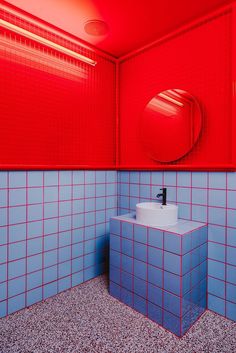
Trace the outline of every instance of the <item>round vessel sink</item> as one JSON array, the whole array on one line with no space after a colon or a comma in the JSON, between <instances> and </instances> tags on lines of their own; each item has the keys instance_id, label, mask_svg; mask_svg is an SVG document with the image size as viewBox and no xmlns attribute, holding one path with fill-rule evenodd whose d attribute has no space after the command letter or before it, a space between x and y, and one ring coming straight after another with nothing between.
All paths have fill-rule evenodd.
<instances>
[{"instance_id":1,"label":"round vessel sink","mask_svg":"<svg viewBox=\"0 0 236 353\"><path fill-rule=\"evenodd\" d=\"M143 202L145 203L140 203L136 205L136 218L137 222L150 226L156 226L154 227L163 226L170 226L176 224L178 219L178 206L171 204L163 205L159 203L151 202Z\"/></svg>"}]
</instances>

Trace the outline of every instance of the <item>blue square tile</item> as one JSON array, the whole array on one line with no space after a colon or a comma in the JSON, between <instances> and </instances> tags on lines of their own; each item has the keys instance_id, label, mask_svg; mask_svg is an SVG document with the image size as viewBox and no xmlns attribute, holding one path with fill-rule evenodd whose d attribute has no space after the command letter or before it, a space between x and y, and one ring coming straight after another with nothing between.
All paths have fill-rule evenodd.
<instances>
[{"instance_id":1,"label":"blue square tile","mask_svg":"<svg viewBox=\"0 0 236 353\"><path fill-rule=\"evenodd\" d=\"M193 205L192 208L192 220L200 222L207 222L207 206Z\"/></svg>"},{"instance_id":2,"label":"blue square tile","mask_svg":"<svg viewBox=\"0 0 236 353\"><path fill-rule=\"evenodd\" d=\"M63 231L70 230L71 228L71 216L62 216L64 217L60 217L59 220L59 231Z\"/></svg>"},{"instance_id":3,"label":"blue square tile","mask_svg":"<svg viewBox=\"0 0 236 353\"><path fill-rule=\"evenodd\" d=\"M26 260L25 258L23 259L11 262L8 263L8 278L10 279L24 275L26 272Z\"/></svg>"},{"instance_id":4,"label":"blue square tile","mask_svg":"<svg viewBox=\"0 0 236 353\"><path fill-rule=\"evenodd\" d=\"M220 297L223 299L225 299L225 282L211 277L208 277L208 292L213 295L217 295L215 296Z\"/></svg>"},{"instance_id":5,"label":"blue square tile","mask_svg":"<svg viewBox=\"0 0 236 353\"><path fill-rule=\"evenodd\" d=\"M106 192L106 188L105 184L97 184L96 187L96 197L98 197L105 196Z\"/></svg>"},{"instance_id":6,"label":"blue square tile","mask_svg":"<svg viewBox=\"0 0 236 353\"><path fill-rule=\"evenodd\" d=\"M56 264L57 262L57 250L53 250L51 251L46 252L43 254L44 260L44 267L48 267Z\"/></svg>"},{"instance_id":7,"label":"blue square tile","mask_svg":"<svg viewBox=\"0 0 236 353\"><path fill-rule=\"evenodd\" d=\"M47 186L58 185L59 173L58 171L46 171L48 172L44 172L44 185Z\"/></svg>"},{"instance_id":8,"label":"blue square tile","mask_svg":"<svg viewBox=\"0 0 236 353\"><path fill-rule=\"evenodd\" d=\"M226 316L227 318L232 320L235 321L236 321L236 304L228 302L226 304Z\"/></svg>"},{"instance_id":9,"label":"blue square tile","mask_svg":"<svg viewBox=\"0 0 236 353\"><path fill-rule=\"evenodd\" d=\"M168 311L172 313L177 316L180 316L181 313L180 312L181 308L180 297L177 296L173 294L169 293L165 291L164 292L164 297L163 308Z\"/></svg>"},{"instance_id":10,"label":"blue square tile","mask_svg":"<svg viewBox=\"0 0 236 353\"><path fill-rule=\"evenodd\" d=\"M227 245L234 246L236 247L236 229L234 228L229 228L228 226L227 231Z\"/></svg>"},{"instance_id":11,"label":"blue square tile","mask_svg":"<svg viewBox=\"0 0 236 353\"><path fill-rule=\"evenodd\" d=\"M192 191L192 202L193 204L206 205L207 203L207 189L199 189L199 188L197 189L193 188Z\"/></svg>"},{"instance_id":12,"label":"blue square tile","mask_svg":"<svg viewBox=\"0 0 236 353\"><path fill-rule=\"evenodd\" d=\"M27 198L28 204L42 203L43 199L43 188L28 188L28 200Z\"/></svg>"},{"instance_id":13,"label":"blue square tile","mask_svg":"<svg viewBox=\"0 0 236 353\"><path fill-rule=\"evenodd\" d=\"M30 221L39 220L43 218L43 208L42 204L37 204L39 205L30 205L28 208L28 220Z\"/></svg>"},{"instance_id":14,"label":"blue square tile","mask_svg":"<svg viewBox=\"0 0 236 353\"><path fill-rule=\"evenodd\" d=\"M25 294L22 294L15 297L10 298L8 301L8 314L10 314L19 310L25 307Z\"/></svg>"},{"instance_id":15,"label":"blue square tile","mask_svg":"<svg viewBox=\"0 0 236 353\"><path fill-rule=\"evenodd\" d=\"M60 185L71 185L72 183L72 171L59 171L59 181Z\"/></svg>"},{"instance_id":16,"label":"blue square tile","mask_svg":"<svg viewBox=\"0 0 236 353\"><path fill-rule=\"evenodd\" d=\"M140 184L150 184L150 180L151 174L150 172L143 171L141 172L140 173Z\"/></svg>"},{"instance_id":17,"label":"blue square tile","mask_svg":"<svg viewBox=\"0 0 236 353\"><path fill-rule=\"evenodd\" d=\"M134 275L139 278L146 280L147 278L147 264L138 260L134 259Z\"/></svg>"},{"instance_id":18,"label":"blue square tile","mask_svg":"<svg viewBox=\"0 0 236 353\"><path fill-rule=\"evenodd\" d=\"M129 190L130 196L139 197L139 185L134 184L130 184L129 186ZM126 193L127 195L127 192Z\"/></svg>"},{"instance_id":19,"label":"blue square tile","mask_svg":"<svg viewBox=\"0 0 236 353\"><path fill-rule=\"evenodd\" d=\"M14 224L26 222L26 207L24 206L16 206L18 207L13 207L9 208L9 224ZM0 220L1 218L1 209L0 211Z\"/></svg>"},{"instance_id":20,"label":"blue square tile","mask_svg":"<svg viewBox=\"0 0 236 353\"><path fill-rule=\"evenodd\" d=\"M192 234L194 234L194 232L189 232L191 233L187 233L182 236L182 254L184 254L188 252L192 249Z\"/></svg>"},{"instance_id":21,"label":"blue square tile","mask_svg":"<svg viewBox=\"0 0 236 353\"><path fill-rule=\"evenodd\" d=\"M227 265L226 264L227 277L227 281L230 282L234 284L236 284L236 268L235 266Z\"/></svg>"},{"instance_id":22,"label":"blue square tile","mask_svg":"<svg viewBox=\"0 0 236 353\"><path fill-rule=\"evenodd\" d=\"M26 255L26 242L24 241L16 243L9 244L9 260L14 260L25 257Z\"/></svg>"},{"instance_id":23,"label":"blue square tile","mask_svg":"<svg viewBox=\"0 0 236 353\"><path fill-rule=\"evenodd\" d=\"M176 181L177 177L176 172L170 172L166 171L168 172L164 172L164 182L165 186L176 186Z\"/></svg>"},{"instance_id":24,"label":"blue square tile","mask_svg":"<svg viewBox=\"0 0 236 353\"><path fill-rule=\"evenodd\" d=\"M228 283L226 285L226 299L229 301L236 303L236 286Z\"/></svg>"},{"instance_id":25,"label":"blue square tile","mask_svg":"<svg viewBox=\"0 0 236 353\"><path fill-rule=\"evenodd\" d=\"M116 251L111 250L109 255L111 256L109 256L110 260L110 265L120 268L121 262L121 258L120 253L119 253Z\"/></svg>"},{"instance_id":26,"label":"blue square tile","mask_svg":"<svg viewBox=\"0 0 236 353\"><path fill-rule=\"evenodd\" d=\"M236 190L236 173L234 172L228 172L227 175L227 185L228 189L232 189Z\"/></svg>"},{"instance_id":27,"label":"blue square tile","mask_svg":"<svg viewBox=\"0 0 236 353\"><path fill-rule=\"evenodd\" d=\"M86 268L91 267L95 265L96 257L96 253L89 253L91 254L84 255L84 268Z\"/></svg>"},{"instance_id":28,"label":"blue square tile","mask_svg":"<svg viewBox=\"0 0 236 353\"><path fill-rule=\"evenodd\" d=\"M42 288L37 288L32 290L28 292L27 293L27 306L29 306L35 303L42 301Z\"/></svg>"},{"instance_id":29,"label":"blue square tile","mask_svg":"<svg viewBox=\"0 0 236 353\"><path fill-rule=\"evenodd\" d=\"M84 235L84 239L86 240L90 239L95 238L95 226L87 226L86 228L85 226Z\"/></svg>"},{"instance_id":30,"label":"blue square tile","mask_svg":"<svg viewBox=\"0 0 236 353\"><path fill-rule=\"evenodd\" d=\"M164 233L164 249L168 251L172 252L176 254L181 254L181 236L173 233L165 232Z\"/></svg>"},{"instance_id":31,"label":"blue square tile","mask_svg":"<svg viewBox=\"0 0 236 353\"><path fill-rule=\"evenodd\" d=\"M128 306L133 307L133 294L129 291L124 288L121 288L121 298L120 296L121 301L128 305Z\"/></svg>"},{"instance_id":32,"label":"blue square tile","mask_svg":"<svg viewBox=\"0 0 236 353\"><path fill-rule=\"evenodd\" d=\"M211 190L210 188L209 193L209 206L224 207L226 207L226 190Z\"/></svg>"},{"instance_id":33,"label":"blue square tile","mask_svg":"<svg viewBox=\"0 0 236 353\"><path fill-rule=\"evenodd\" d=\"M42 268L42 254L38 254L40 255L35 255L27 258L27 266L28 272L32 272L38 270Z\"/></svg>"},{"instance_id":34,"label":"blue square tile","mask_svg":"<svg viewBox=\"0 0 236 353\"><path fill-rule=\"evenodd\" d=\"M212 260L208 260L208 275L222 280L225 280L225 265L224 263Z\"/></svg>"},{"instance_id":35,"label":"blue square tile","mask_svg":"<svg viewBox=\"0 0 236 353\"><path fill-rule=\"evenodd\" d=\"M67 262L60 263L58 266L58 274L59 278L65 277L70 275L71 273L71 261L65 261Z\"/></svg>"},{"instance_id":36,"label":"blue square tile","mask_svg":"<svg viewBox=\"0 0 236 353\"><path fill-rule=\"evenodd\" d=\"M7 264L0 264L0 275L1 281L6 281L7 279Z\"/></svg>"},{"instance_id":37,"label":"blue square tile","mask_svg":"<svg viewBox=\"0 0 236 353\"><path fill-rule=\"evenodd\" d=\"M59 202L59 216L61 216L70 215L72 212L72 202L70 201L62 201L64 202ZM58 205L55 204L57 203L54 203L50 204L54 206L54 214L57 215L58 209ZM54 216L53 216L51 217L56 217Z\"/></svg>"},{"instance_id":38,"label":"blue square tile","mask_svg":"<svg viewBox=\"0 0 236 353\"><path fill-rule=\"evenodd\" d=\"M227 192L227 206L228 208L232 208L236 209L236 191L233 191L231 190Z\"/></svg>"},{"instance_id":39,"label":"blue square tile","mask_svg":"<svg viewBox=\"0 0 236 353\"><path fill-rule=\"evenodd\" d=\"M67 200L71 200L73 198L72 191L72 187L70 186L60 186L59 189L59 200L63 201Z\"/></svg>"},{"instance_id":40,"label":"blue square tile","mask_svg":"<svg viewBox=\"0 0 236 353\"><path fill-rule=\"evenodd\" d=\"M0 263L4 263L7 262L7 245L4 245L0 246Z\"/></svg>"},{"instance_id":41,"label":"blue square tile","mask_svg":"<svg viewBox=\"0 0 236 353\"><path fill-rule=\"evenodd\" d=\"M227 224L229 227L233 227L236 228L236 210L232 209L228 209L227 212Z\"/></svg>"},{"instance_id":42,"label":"blue square tile","mask_svg":"<svg viewBox=\"0 0 236 353\"><path fill-rule=\"evenodd\" d=\"M47 219L49 220L44 220L44 233L45 235L52 234L58 232L58 224L59 220L57 219Z\"/></svg>"},{"instance_id":43,"label":"blue square tile","mask_svg":"<svg viewBox=\"0 0 236 353\"><path fill-rule=\"evenodd\" d=\"M157 229L153 228L148 228L148 244L154 247L157 247L161 249L163 248L163 232Z\"/></svg>"},{"instance_id":44,"label":"blue square tile","mask_svg":"<svg viewBox=\"0 0 236 353\"><path fill-rule=\"evenodd\" d=\"M74 273L72 275L72 287L76 286L82 283L83 281L83 271L78 272Z\"/></svg>"},{"instance_id":45,"label":"blue square tile","mask_svg":"<svg viewBox=\"0 0 236 353\"><path fill-rule=\"evenodd\" d=\"M156 248L149 246L148 249L148 263L157 267L162 268L163 264L163 251L157 248Z\"/></svg>"},{"instance_id":46,"label":"blue square tile","mask_svg":"<svg viewBox=\"0 0 236 353\"><path fill-rule=\"evenodd\" d=\"M183 276L182 279L182 294L183 296L188 292L190 291L192 286L191 279L191 272L189 272Z\"/></svg>"},{"instance_id":47,"label":"blue square tile","mask_svg":"<svg viewBox=\"0 0 236 353\"><path fill-rule=\"evenodd\" d=\"M30 290L34 288L38 287L42 285L42 271L38 271L27 275L27 290Z\"/></svg>"},{"instance_id":48,"label":"blue square tile","mask_svg":"<svg viewBox=\"0 0 236 353\"><path fill-rule=\"evenodd\" d=\"M69 246L65 246L67 247L59 248L58 252L59 258L59 262L63 262L69 260L71 257L71 247Z\"/></svg>"},{"instance_id":49,"label":"blue square tile","mask_svg":"<svg viewBox=\"0 0 236 353\"><path fill-rule=\"evenodd\" d=\"M115 219L111 219L110 222L110 229L111 233L115 234L120 235L121 229L121 222ZM122 223L122 225L125 224L127 223Z\"/></svg>"},{"instance_id":50,"label":"blue square tile","mask_svg":"<svg viewBox=\"0 0 236 353\"><path fill-rule=\"evenodd\" d=\"M221 315L225 315L225 300L222 299L210 294L208 294L208 309L213 311Z\"/></svg>"},{"instance_id":51,"label":"blue square tile","mask_svg":"<svg viewBox=\"0 0 236 353\"><path fill-rule=\"evenodd\" d=\"M85 213L84 222L85 222L85 226L91 226L95 224L95 212L87 212L89 213Z\"/></svg>"},{"instance_id":52,"label":"blue square tile","mask_svg":"<svg viewBox=\"0 0 236 353\"><path fill-rule=\"evenodd\" d=\"M166 311L164 311L164 317L163 324L164 328L168 329L170 331L178 336L180 336L181 332L181 325L180 318L178 318L174 315Z\"/></svg>"},{"instance_id":53,"label":"blue square tile","mask_svg":"<svg viewBox=\"0 0 236 353\"><path fill-rule=\"evenodd\" d=\"M178 202L190 203L191 201L191 189L189 188L183 188L179 187L177 190L177 198Z\"/></svg>"},{"instance_id":54,"label":"blue square tile","mask_svg":"<svg viewBox=\"0 0 236 353\"><path fill-rule=\"evenodd\" d=\"M182 258L182 273L183 275L190 271L191 269L191 253L189 253L185 254Z\"/></svg>"},{"instance_id":55,"label":"blue square tile","mask_svg":"<svg viewBox=\"0 0 236 353\"><path fill-rule=\"evenodd\" d=\"M147 282L141 279L134 277L134 293L144 298L146 298L147 294Z\"/></svg>"},{"instance_id":56,"label":"blue square tile","mask_svg":"<svg viewBox=\"0 0 236 353\"><path fill-rule=\"evenodd\" d=\"M116 298L119 299L120 299L121 291L121 287L115 283L111 282L109 284L109 291L110 295L111 295Z\"/></svg>"},{"instance_id":57,"label":"blue square tile","mask_svg":"<svg viewBox=\"0 0 236 353\"><path fill-rule=\"evenodd\" d=\"M29 187L33 187L42 186L43 184L43 172L39 171L31 171L29 172L28 173L28 185Z\"/></svg>"},{"instance_id":58,"label":"blue square tile","mask_svg":"<svg viewBox=\"0 0 236 353\"><path fill-rule=\"evenodd\" d=\"M148 282L149 282L157 286L162 287L163 277L163 271L160 269L150 265L148 267Z\"/></svg>"},{"instance_id":59,"label":"blue square tile","mask_svg":"<svg viewBox=\"0 0 236 353\"><path fill-rule=\"evenodd\" d=\"M223 225L223 227L226 223L226 212L225 208L208 207L209 213L209 223L211 223L217 225Z\"/></svg>"},{"instance_id":60,"label":"blue square tile","mask_svg":"<svg viewBox=\"0 0 236 353\"><path fill-rule=\"evenodd\" d=\"M48 203L44 204L44 218L49 218L58 217L58 203L54 202L52 203Z\"/></svg>"},{"instance_id":61,"label":"blue square tile","mask_svg":"<svg viewBox=\"0 0 236 353\"><path fill-rule=\"evenodd\" d=\"M180 256L170 253L165 251L164 254L164 269L171 272L176 274L180 274L181 272L181 260Z\"/></svg>"},{"instance_id":62,"label":"blue square tile","mask_svg":"<svg viewBox=\"0 0 236 353\"><path fill-rule=\"evenodd\" d=\"M4 226L7 225L8 222L7 217L7 208L0 208L0 226Z\"/></svg>"},{"instance_id":63,"label":"blue square tile","mask_svg":"<svg viewBox=\"0 0 236 353\"><path fill-rule=\"evenodd\" d=\"M7 207L8 205L8 199L7 190L5 189L1 190L0 191L0 207Z\"/></svg>"},{"instance_id":64,"label":"blue square tile","mask_svg":"<svg viewBox=\"0 0 236 353\"><path fill-rule=\"evenodd\" d=\"M160 288L155 286L150 283L148 283L148 300L152 303L159 306L160 307L162 307L162 296L163 290Z\"/></svg>"},{"instance_id":65,"label":"blue square tile","mask_svg":"<svg viewBox=\"0 0 236 353\"><path fill-rule=\"evenodd\" d=\"M57 294L58 293L57 290L57 282L51 282L53 283L46 284L43 289L43 299L46 299Z\"/></svg>"},{"instance_id":66,"label":"blue square tile","mask_svg":"<svg viewBox=\"0 0 236 353\"><path fill-rule=\"evenodd\" d=\"M162 324L162 309L160 307L153 304L149 302L148 303L148 318L159 324Z\"/></svg>"},{"instance_id":67,"label":"blue square tile","mask_svg":"<svg viewBox=\"0 0 236 353\"><path fill-rule=\"evenodd\" d=\"M43 275L44 284L47 283L52 282L56 280L58 275L57 272L58 272L57 269L57 265L53 266L52 266L44 269L44 277Z\"/></svg>"},{"instance_id":68,"label":"blue square tile","mask_svg":"<svg viewBox=\"0 0 236 353\"><path fill-rule=\"evenodd\" d=\"M208 239L215 242L225 244L226 233L226 229L225 227L213 225L209 224L208 227Z\"/></svg>"},{"instance_id":69,"label":"blue square tile","mask_svg":"<svg viewBox=\"0 0 236 353\"><path fill-rule=\"evenodd\" d=\"M7 315L7 301L2 301L4 302L0 302L0 318L1 318Z\"/></svg>"},{"instance_id":70,"label":"blue square tile","mask_svg":"<svg viewBox=\"0 0 236 353\"><path fill-rule=\"evenodd\" d=\"M210 172L209 175L209 187L212 188L221 189L225 189L226 187L226 173L224 172Z\"/></svg>"},{"instance_id":71,"label":"blue square tile","mask_svg":"<svg viewBox=\"0 0 236 353\"><path fill-rule=\"evenodd\" d=\"M134 309L143 314L143 315L147 315L147 303L145 299L140 297L140 296L134 294Z\"/></svg>"},{"instance_id":72,"label":"blue square tile","mask_svg":"<svg viewBox=\"0 0 236 353\"><path fill-rule=\"evenodd\" d=\"M127 255L129 256L133 256L133 242L131 240L125 239L123 237L122 242L122 253Z\"/></svg>"},{"instance_id":73,"label":"blue square tile","mask_svg":"<svg viewBox=\"0 0 236 353\"><path fill-rule=\"evenodd\" d=\"M152 172L151 175L151 184L158 185L162 185L163 179L163 172Z\"/></svg>"},{"instance_id":74,"label":"blue square tile","mask_svg":"<svg viewBox=\"0 0 236 353\"><path fill-rule=\"evenodd\" d=\"M211 259L223 262L225 262L225 246L223 246L223 245L210 242L208 244L208 257Z\"/></svg>"},{"instance_id":75,"label":"blue square tile","mask_svg":"<svg viewBox=\"0 0 236 353\"><path fill-rule=\"evenodd\" d=\"M77 186L73 186L73 194L72 192L73 199L83 199L85 196L85 189L84 185L79 185ZM61 197L65 199L71 198L70 190L70 187L65 188L67 189L62 189L61 193ZM64 192L64 197L63 195Z\"/></svg>"},{"instance_id":76,"label":"blue square tile","mask_svg":"<svg viewBox=\"0 0 236 353\"><path fill-rule=\"evenodd\" d=\"M181 277L177 275L168 272L164 272L164 289L174 294L179 295L180 295L181 283Z\"/></svg>"},{"instance_id":77,"label":"blue square tile","mask_svg":"<svg viewBox=\"0 0 236 353\"><path fill-rule=\"evenodd\" d=\"M183 187L191 186L191 172L178 172L177 174L177 178L178 186L185 186Z\"/></svg>"},{"instance_id":78,"label":"blue square tile","mask_svg":"<svg viewBox=\"0 0 236 353\"><path fill-rule=\"evenodd\" d=\"M139 260L146 262L147 260L147 246L144 244L136 242L134 242L134 257Z\"/></svg>"},{"instance_id":79,"label":"blue square tile","mask_svg":"<svg viewBox=\"0 0 236 353\"><path fill-rule=\"evenodd\" d=\"M0 188L7 188L8 186L8 172L4 172L0 171Z\"/></svg>"},{"instance_id":80,"label":"blue square tile","mask_svg":"<svg viewBox=\"0 0 236 353\"><path fill-rule=\"evenodd\" d=\"M95 171L85 171L85 183L88 184L94 184L95 182Z\"/></svg>"},{"instance_id":81,"label":"blue square tile","mask_svg":"<svg viewBox=\"0 0 236 353\"><path fill-rule=\"evenodd\" d=\"M20 277L13 279L8 282L8 296L11 297L22 293L25 292L26 288L26 278L27 277L23 276L21 277Z\"/></svg>"},{"instance_id":82,"label":"blue square tile","mask_svg":"<svg viewBox=\"0 0 236 353\"><path fill-rule=\"evenodd\" d=\"M43 239L41 238L34 238L36 239L32 239L28 240L27 245L27 256L34 255L42 252Z\"/></svg>"},{"instance_id":83,"label":"blue square tile","mask_svg":"<svg viewBox=\"0 0 236 353\"><path fill-rule=\"evenodd\" d=\"M84 184L84 175L85 175L84 171L73 171L73 184Z\"/></svg>"},{"instance_id":84,"label":"blue square tile","mask_svg":"<svg viewBox=\"0 0 236 353\"><path fill-rule=\"evenodd\" d=\"M51 186L53 187L45 187L44 190L44 201L47 202L53 202L58 201L58 189L57 185L56 187Z\"/></svg>"},{"instance_id":85,"label":"blue square tile","mask_svg":"<svg viewBox=\"0 0 236 353\"><path fill-rule=\"evenodd\" d=\"M93 197L95 197L95 185L93 184L87 184L89 185L85 185L85 192L86 198Z\"/></svg>"},{"instance_id":86,"label":"blue square tile","mask_svg":"<svg viewBox=\"0 0 236 353\"><path fill-rule=\"evenodd\" d=\"M144 226L138 225L135 224L134 227L134 240L147 244L147 230L148 228Z\"/></svg>"},{"instance_id":87,"label":"blue square tile","mask_svg":"<svg viewBox=\"0 0 236 353\"><path fill-rule=\"evenodd\" d=\"M61 247L66 246L71 244L71 231L65 231L67 232L63 232L59 233L59 247Z\"/></svg>"},{"instance_id":88,"label":"blue square tile","mask_svg":"<svg viewBox=\"0 0 236 353\"><path fill-rule=\"evenodd\" d=\"M7 282L2 282L4 283L0 283L0 302L6 299L7 297Z\"/></svg>"},{"instance_id":89,"label":"blue square tile","mask_svg":"<svg viewBox=\"0 0 236 353\"><path fill-rule=\"evenodd\" d=\"M227 262L228 264L236 266L236 247L233 247L227 246Z\"/></svg>"},{"instance_id":90,"label":"blue square tile","mask_svg":"<svg viewBox=\"0 0 236 353\"><path fill-rule=\"evenodd\" d=\"M208 173L204 172L193 172L192 175L192 186L195 187L200 187L207 188L208 178Z\"/></svg>"},{"instance_id":91,"label":"blue square tile","mask_svg":"<svg viewBox=\"0 0 236 353\"><path fill-rule=\"evenodd\" d=\"M83 269L83 257L79 257L72 260L72 272L74 273L80 271L84 270Z\"/></svg>"},{"instance_id":92,"label":"blue square tile","mask_svg":"<svg viewBox=\"0 0 236 353\"><path fill-rule=\"evenodd\" d=\"M5 227L0 227L0 246L6 244L7 242L7 229L9 228ZM12 241L12 237L11 240L9 241Z\"/></svg>"},{"instance_id":93,"label":"blue square tile","mask_svg":"<svg viewBox=\"0 0 236 353\"><path fill-rule=\"evenodd\" d=\"M13 171L15 172L9 172L9 186L10 188L19 187L25 187L26 185L26 172L16 171L18 172Z\"/></svg>"},{"instance_id":94,"label":"blue square tile","mask_svg":"<svg viewBox=\"0 0 236 353\"><path fill-rule=\"evenodd\" d=\"M188 221L191 217L191 205L187 204L183 204L179 203L178 206L178 214L179 218L186 219L188 219Z\"/></svg>"},{"instance_id":95,"label":"blue square tile","mask_svg":"<svg viewBox=\"0 0 236 353\"><path fill-rule=\"evenodd\" d=\"M129 172L123 171L122 172L118 172L118 177L119 181L125 183L123 182L129 183Z\"/></svg>"},{"instance_id":96,"label":"blue square tile","mask_svg":"<svg viewBox=\"0 0 236 353\"><path fill-rule=\"evenodd\" d=\"M76 229L72 230L72 243L75 243L82 242L84 238L84 232L83 228L79 228L81 229Z\"/></svg>"},{"instance_id":97,"label":"blue square tile","mask_svg":"<svg viewBox=\"0 0 236 353\"><path fill-rule=\"evenodd\" d=\"M131 291L133 291L133 276L130 274L126 272L122 271L121 274L121 285L127 289ZM120 283L120 271L116 270L117 272L115 277L118 277L115 282L112 278L113 282Z\"/></svg>"}]
</instances>

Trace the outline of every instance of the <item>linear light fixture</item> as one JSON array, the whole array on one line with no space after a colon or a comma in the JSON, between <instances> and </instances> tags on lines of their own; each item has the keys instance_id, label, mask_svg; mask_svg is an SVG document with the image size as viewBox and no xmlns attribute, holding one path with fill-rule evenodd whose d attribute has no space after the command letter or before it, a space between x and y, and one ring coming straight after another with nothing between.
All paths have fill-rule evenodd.
<instances>
[{"instance_id":1,"label":"linear light fixture","mask_svg":"<svg viewBox=\"0 0 236 353\"><path fill-rule=\"evenodd\" d=\"M175 99L170 97L164 93L162 91L160 94L159 92L159 96L179 106L183 107L184 105L184 104Z\"/></svg>"},{"instance_id":2,"label":"linear light fixture","mask_svg":"<svg viewBox=\"0 0 236 353\"><path fill-rule=\"evenodd\" d=\"M1 26L16 33L23 35L23 36L36 41L41 44L45 45L51 48L59 51L70 56L88 64L94 66L98 63L97 62L85 56L75 52L71 50L53 42L47 39L42 37L22 28L15 25L4 20L0 19L0 26Z\"/></svg>"}]
</instances>

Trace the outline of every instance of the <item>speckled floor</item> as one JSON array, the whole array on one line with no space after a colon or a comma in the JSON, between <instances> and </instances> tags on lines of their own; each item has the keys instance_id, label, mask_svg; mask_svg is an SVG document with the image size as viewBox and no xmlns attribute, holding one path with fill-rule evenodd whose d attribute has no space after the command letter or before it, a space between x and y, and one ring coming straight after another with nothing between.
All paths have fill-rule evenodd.
<instances>
[{"instance_id":1,"label":"speckled floor","mask_svg":"<svg viewBox=\"0 0 236 353\"><path fill-rule=\"evenodd\" d=\"M211 353L236 352L236 324L211 312L207 311L183 338L179 339L151 321L109 296L107 288L107 276L101 276L97 278L33 306L0 320L0 353L7 353L70 353L126 353L152 353L156 352L167 353Z\"/></svg>"}]
</instances>

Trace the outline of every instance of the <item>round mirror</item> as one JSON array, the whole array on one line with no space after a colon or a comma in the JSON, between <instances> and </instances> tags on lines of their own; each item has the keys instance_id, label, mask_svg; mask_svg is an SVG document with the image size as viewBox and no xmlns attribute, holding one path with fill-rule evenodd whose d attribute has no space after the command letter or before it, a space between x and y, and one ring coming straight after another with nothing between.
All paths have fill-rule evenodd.
<instances>
[{"instance_id":1,"label":"round mirror","mask_svg":"<svg viewBox=\"0 0 236 353\"><path fill-rule=\"evenodd\" d=\"M197 100L190 94L186 91L178 89L169 89L158 94L148 102L143 112L140 129L141 135L141 140L148 155L153 159L160 162L169 162L178 160L185 155L192 149L198 138L202 127L202 116L200 106Z\"/></svg>"}]
</instances>

